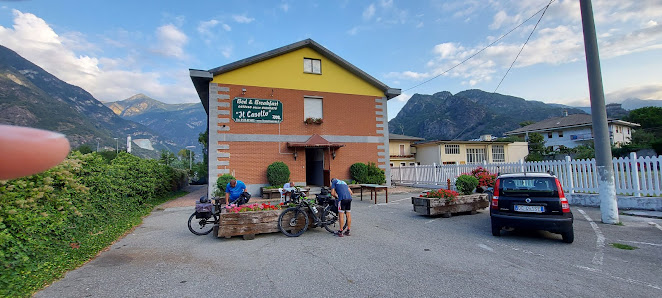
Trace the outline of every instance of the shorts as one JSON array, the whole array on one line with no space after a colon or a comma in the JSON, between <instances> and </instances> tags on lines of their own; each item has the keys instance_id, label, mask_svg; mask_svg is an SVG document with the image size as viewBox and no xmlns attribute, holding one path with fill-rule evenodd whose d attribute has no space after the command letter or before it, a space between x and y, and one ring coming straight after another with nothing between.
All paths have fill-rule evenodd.
<instances>
[{"instance_id":1,"label":"shorts","mask_svg":"<svg viewBox=\"0 0 662 298\"><path fill-rule=\"evenodd\" d=\"M351 204L352 200L338 200L337 203L338 208L338 212L350 212L351 210Z\"/></svg>"}]
</instances>

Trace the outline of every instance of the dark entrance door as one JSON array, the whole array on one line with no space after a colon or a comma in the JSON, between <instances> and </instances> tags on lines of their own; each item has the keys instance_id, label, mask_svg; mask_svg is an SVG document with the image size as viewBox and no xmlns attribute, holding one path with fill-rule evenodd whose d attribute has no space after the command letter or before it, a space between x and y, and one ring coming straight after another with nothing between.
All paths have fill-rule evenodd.
<instances>
[{"instance_id":1,"label":"dark entrance door","mask_svg":"<svg viewBox=\"0 0 662 298\"><path fill-rule=\"evenodd\" d=\"M323 173L324 167L324 153L323 149L319 148L306 148L306 179L307 185L324 186L324 177Z\"/></svg>"}]
</instances>

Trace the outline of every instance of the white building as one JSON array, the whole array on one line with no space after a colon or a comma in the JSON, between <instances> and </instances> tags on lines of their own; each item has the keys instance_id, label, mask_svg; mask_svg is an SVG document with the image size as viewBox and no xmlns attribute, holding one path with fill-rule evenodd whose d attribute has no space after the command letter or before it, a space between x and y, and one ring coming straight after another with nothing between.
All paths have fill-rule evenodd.
<instances>
[{"instance_id":1,"label":"white building","mask_svg":"<svg viewBox=\"0 0 662 298\"><path fill-rule=\"evenodd\" d=\"M548 119L511 131L505 133L506 136L518 136L528 139L528 133L539 133L544 137L545 145L554 149L558 149L561 146L572 148L590 143L594 140L593 136L592 121L591 115L583 114L574 114L567 116ZM608 126L611 145L619 147L630 142L633 129L641 125L629 122L615 119L608 119Z\"/></svg>"}]
</instances>

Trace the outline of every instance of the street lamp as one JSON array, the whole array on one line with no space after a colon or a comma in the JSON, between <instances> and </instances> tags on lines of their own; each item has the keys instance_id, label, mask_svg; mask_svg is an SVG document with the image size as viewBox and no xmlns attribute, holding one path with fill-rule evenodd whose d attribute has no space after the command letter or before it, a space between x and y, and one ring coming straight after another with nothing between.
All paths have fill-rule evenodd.
<instances>
[{"instance_id":1,"label":"street lamp","mask_svg":"<svg viewBox=\"0 0 662 298\"><path fill-rule=\"evenodd\" d=\"M118 154L118 138L116 137L113 139L116 140L116 154Z\"/></svg>"},{"instance_id":2,"label":"street lamp","mask_svg":"<svg viewBox=\"0 0 662 298\"><path fill-rule=\"evenodd\" d=\"M192 152L193 151L189 150L190 161L190 165L189 169L191 172L192 168ZM194 146L186 146L187 149L191 148L191 149L196 147Z\"/></svg>"}]
</instances>

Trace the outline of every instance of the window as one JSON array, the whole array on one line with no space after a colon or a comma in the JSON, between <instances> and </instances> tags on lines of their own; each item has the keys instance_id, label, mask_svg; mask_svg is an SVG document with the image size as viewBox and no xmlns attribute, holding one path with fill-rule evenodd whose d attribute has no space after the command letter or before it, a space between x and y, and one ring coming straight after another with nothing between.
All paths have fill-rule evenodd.
<instances>
[{"instance_id":1,"label":"window","mask_svg":"<svg viewBox=\"0 0 662 298\"><path fill-rule=\"evenodd\" d=\"M304 120L308 118L320 118L321 120L323 113L323 109L322 98L318 97L304 97Z\"/></svg>"},{"instance_id":2,"label":"window","mask_svg":"<svg viewBox=\"0 0 662 298\"><path fill-rule=\"evenodd\" d=\"M505 162L505 153L504 146L502 145L493 145L492 148L492 161L495 162Z\"/></svg>"},{"instance_id":3,"label":"window","mask_svg":"<svg viewBox=\"0 0 662 298\"><path fill-rule=\"evenodd\" d=\"M321 60L318 59L304 58L304 72L307 73L321 74Z\"/></svg>"},{"instance_id":4,"label":"window","mask_svg":"<svg viewBox=\"0 0 662 298\"><path fill-rule=\"evenodd\" d=\"M479 163L484 161L485 159L485 149L483 148L467 148L467 163L471 164L472 163Z\"/></svg>"},{"instance_id":5,"label":"window","mask_svg":"<svg viewBox=\"0 0 662 298\"><path fill-rule=\"evenodd\" d=\"M410 161L409 166L414 166L417 164L415 162L411 162Z\"/></svg>"},{"instance_id":6,"label":"window","mask_svg":"<svg viewBox=\"0 0 662 298\"><path fill-rule=\"evenodd\" d=\"M400 162L400 166L406 166L406 163L404 162Z\"/></svg>"},{"instance_id":7,"label":"window","mask_svg":"<svg viewBox=\"0 0 662 298\"><path fill-rule=\"evenodd\" d=\"M460 152L459 145L444 145L445 149L445 154L460 154Z\"/></svg>"},{"instance_id":8,"label":"window","mask_svg":"<svg viewBox=\"0 0 662 298\"><path fill-rule=\"evenodd\" d=\"M456 164L456 162L454 161L449 161L447 162L442 162L442 164L447 165Z\"/></svg>"},{"instance_id":9,"label":"window","mask_svg":"<svg viewBox=\"0 0 662 298\"><path fill-rule=\"evenodd\" d=\"M552 132L548 132L547 136L549 136L547 137L551 139L553 136Z\"/></svg>"},{"instance_id":10,"label":"window","mask_svg":"<svg viewBox=\"0 0 662 298\"><path fill-rule=\"evenodd\" d=\"M405 146L404 144L400 144L399 147L399 151L400 153L398 154L402 156L405 155Z\"/></svg>"},{"instance_id":11,"label":"window","mask_svg":"<svg viewBox=\"0 0 662 298\"><path fill-rule=\"evenodd\" d=\"M393 167L395 165L392 163L390 163L390 167Z\"/></svg>"},{"instance_id":12,"label":"window","mask_svg":"<svg viewBox=\"0 0 662 298\"><path fill-rule=\"evenodd\" d=\"M558 134L559 137L563 137L563 131L559 131Z\"/></svg>"},{"instance_id":13,"label":"window","mask_svg":"<svg viewBox=\"0 0 662 298\"><path fill-rule=\"evenodd\" d=\"M630 128L627 128L627 133L630 134Z\"/></svg>"}]
</instances>

